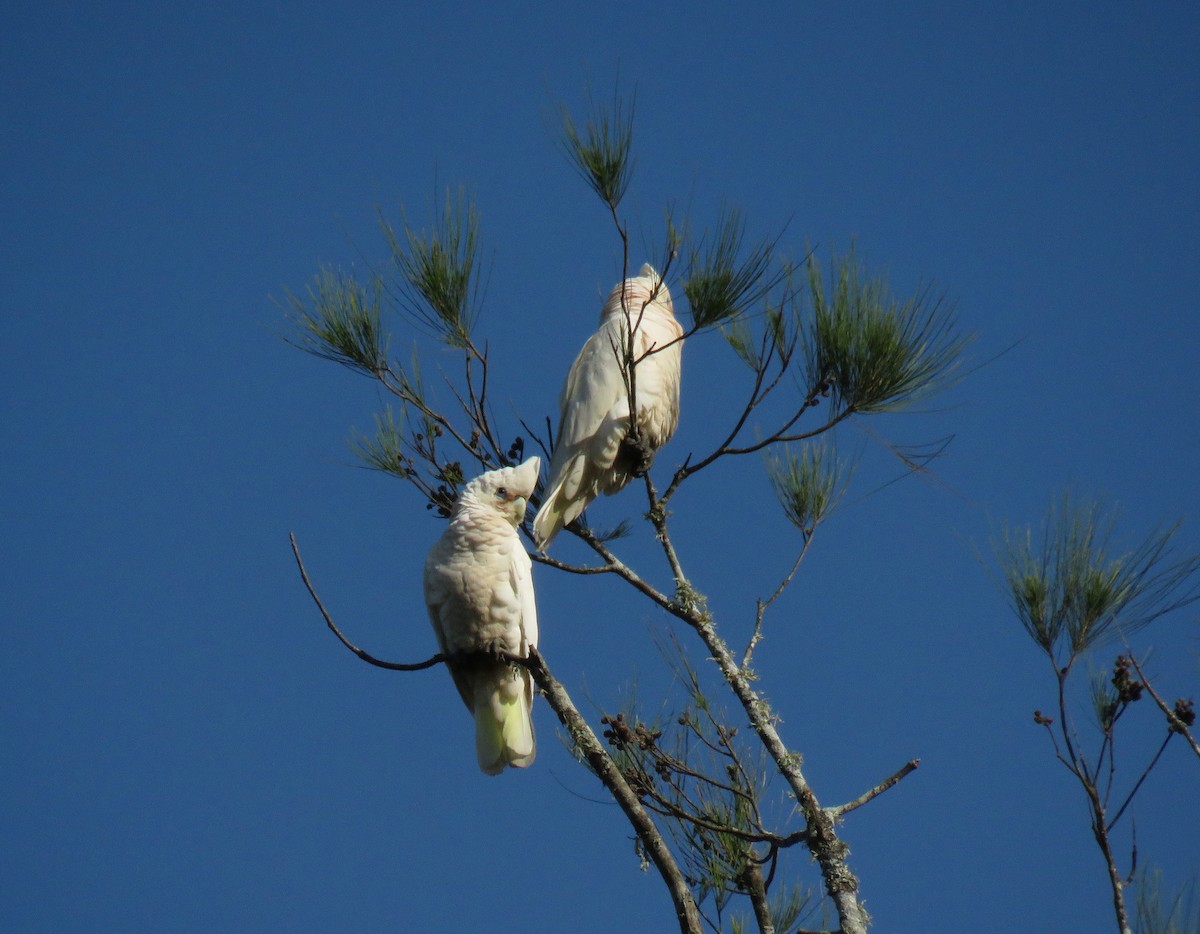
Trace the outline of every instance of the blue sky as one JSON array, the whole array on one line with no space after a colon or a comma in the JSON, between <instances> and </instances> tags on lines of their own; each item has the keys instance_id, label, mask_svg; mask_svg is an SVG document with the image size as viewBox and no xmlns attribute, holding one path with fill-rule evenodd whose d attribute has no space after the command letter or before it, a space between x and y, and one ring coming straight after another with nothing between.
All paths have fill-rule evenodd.
<instances>
[{"instance_id":1,"label":"blue sky","mask_svg":"<svg viewBox=\"0 0 1200 934\"><path fill-rule=\"evenodd\" d=\"M703 228L724 201L744 210L752 236L778 232L793 256L851 246L903 294L931 281L955 303L980 368L920 413L873 418L837 437L864 465L772 620L758 657L763 686L823 803L849 800L916 756L922 768L842 826L878 931L1082 931L1111 927L1103 865L1088 832L1082 799L1029 717L1053 702L1052 679L978 558L1002 523L1033 521L1064 484L1117 502L1134 532L1183 518L1182 547L1200 552L1198 307L1200 15L1194 5L940 3L605 5L198 3L6 4L0 47L0 248L4 271L2 562L0 921L7 930L245 930L669 930L670 905L656 876L640 872L622 817L560 745L549 709L538 705L539 759L533 769L488 780L474 765L469 720L444 671L396 675L362 665L332 640L298 581L286 538L294 530L325 601L351 635L381 657L416 660L434 649L419 590L420 562L440 528L402 483L355 467L343 439L370 426L381 400L368 382L288 347L277 298L304 286L322 261L360 270L383 259L375 212L424 221L439 185L465 183L476 195L491 264L480 332L492 345L498 418L541 422L621 265L604 211L569 169L548 127L556 100L579 109L587 82L603 97L616 81L637 91L636 172L625 213L650 243L660 239L664 204ZM674 506L682 560L738 644L757 597L772 590L798 546L755 459L701 475ZM653 638L667 623L612 581L569 578L535 568L546 658L583 706L616 707L633 683L644 700L664 682ZM1139 854L1177 881L1198 864L1197 762L1176 747L1146 784L1135 809ZM717 335L687 345L682 424L658 471L713 443L745 377ZM1170 617L1137 638L1164 693L1198 693L1196 611ZM872 491L896 472L880 438L913 444L955 435L934 476ZM652 580L667 578L644 534L624 546ZM634 492L597 504L596 522L639 514ZM1147 737L1128 736L1131 763L1160 725L1138 708ZM406 357L417 335L398 327L393 346ZM428 347L429 373L452 357Z\"/></svg>"}]
</instances>

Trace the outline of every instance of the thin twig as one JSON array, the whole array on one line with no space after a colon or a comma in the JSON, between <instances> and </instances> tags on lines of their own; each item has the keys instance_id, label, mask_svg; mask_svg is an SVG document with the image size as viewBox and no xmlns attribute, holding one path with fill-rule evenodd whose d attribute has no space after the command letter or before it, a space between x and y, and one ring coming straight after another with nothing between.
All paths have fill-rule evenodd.
<instances>
[{"instance_id":1,"label":"thin twig","mask_svg":"<svg viewBox=\"0 0 1200 934\"><path fill-rule=\"evenodd\" d=\"M468 440L463 437L446 417L432 408L408 389L404 380L389 369L377 375L380 382L387 390L405 402L412 405L425 416L437 424L460 444L467 453L474 455L474 452Z\"/></svg>"},{"instance_id":2,"label":"thin twig","mask_svg":"<svg viewBox=\"0 0 1200 934\"><path fill-rule=\"evenodd\" d=\"M439 653L422 662L409 664L385 661L373 656L351 642L336 625L317 594L312 584L302 561L294 533L289 533L290 542L301 577L308 592L321 613L328 627L343 644L347 648L362 660L377 667L398 671L416 671L433 667L446 661L448 656L443 653Z\"/></svg>"},{"instance_id":3,"label":"thin twig","mask_svg":"<svg viewBox=\"0 0 1200 934\"><path fill-rule=\"evenodd\" d=\"M1116 813L1108 823L1106 830L1111 831L1130 804L1143 783L1157 763L1174 734L1168 731L1158 750L1128 794L1125 800L1118 809Z\"/></svg>"},{"instance_id":4,"label":"thin twig","mask_svg":"<svg viewBox=\"0 0 1200 934\"><path fill-rule=\"evenodd\" d=\"M1120 709L1112 717L1103 733L1104 734L1099 754L1097 758L1096 772L1098 777L1103 765L1106 754L1108 758L1108 767L1103 800L1106 810L1115 782L1116 755L1115 742L1115 725Z\"/></svg>"},{"instance_id":5,"label":"thin twig","mask_svg":"<svg viewBox=\"0 0 1200 934\"><path fill-rule=\"evenodd\" d=\"M733 441L750 413L750 408L745 410L735 430L718 448L697 462L688 461L676 470L671 482L661 497L661 503L665 505L674 495L684 480L724 457L755 453L771 445L805 440L827 432L852 415L854 410L848 407L830 417L821 425L809 431L792 434L787 433L804 412L808 409L819 394L814 391L809 394L795 413L785 423L770 434L756 442L740 447L733 447Z\"/></svg>"},{"instance_id":6,"label":"thin twig","mask_svg":"<svg viewBox=\"0 0 1200 934\"><path fill-rule=\"evenodd\" d=\"M656 489L649 472L645 472L644 477L649 505L648 516L657 533L657 537L670 567L677 589L686 583L686 578L682 570L681 562L670 538L666 531L666 520L667 514L662 500L658 498Z\"/></svg>"},{"instance_id":7,"label":"thin twig","mask_svg":"<svg viewBox=\"0 0 1200 934\"><path fill-rule=\"evenodd\" d=\"M754 649L762 638L762 629L765 612L781 595L793 579L809 548L813 537L812 529L802 533L804 541L802 548L790 569L770 597L765 600L761 598L756 600L756 608L754 629L743 656L741 663L742 668L749 667Z\"/></svg>"},{"instance_id":8,"label":"thin twig","mask_svg":"<svg viewBox=\"0 0 1200 934\"><path fill-rule=\"evenodd\" d=\"M1125 880L1125 885L1132 884L1136 874L1138 866L1138 851L1136 829L1136 821L1131 818L1131 847L1130 870Z\"/></svg>"},{"instance_id":9,"label":"thin twig","mask_svg":"<svg viewBox=\"0 0 1200 934\"><path fill-rule=\"evenodd\" d=\"M1082 753L1077 753L1075 747L1076 743L1071 740L1074 731L1069 718L1066 702L1065 684L1069 671L1069 666L1056 670L1058 685L1058 705L1060 718L1059 727L1069 759L1069 766L1079 779L1086 784L1091 784L1091 774L1086 759L1082 758Z\"/></svg>"},{"instance_id":10,"label":"thin twig","mask_svg":"<svg viewBox=\"0 0 1200 934\"><path fill-rule=\"evenodd\" d=\"M572 565L554 558L535 550L529 554L532 560L569 573L580 575L592 575L616 572L616 568L610 565Z\"/></svg>"}]
</instances>

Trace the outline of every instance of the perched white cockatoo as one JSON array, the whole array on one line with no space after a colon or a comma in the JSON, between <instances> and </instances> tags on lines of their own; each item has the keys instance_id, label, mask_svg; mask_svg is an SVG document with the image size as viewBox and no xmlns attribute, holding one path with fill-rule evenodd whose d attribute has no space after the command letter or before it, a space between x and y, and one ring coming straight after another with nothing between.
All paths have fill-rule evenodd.
<instances>
[{"instance_id":1,"label":"perched white cockatoo","mask_svg":"<svg viewBox=\"0 0 1200 934\"><path fill-rule=\"evenodd\" d=\"M527 670L495 656L500 651L523 657L537 644L538 631L531 561L516 532L538 480L540 459L532 456L518 466L488 471L465 485L453 507L447 528L428 554L424 571L424 596L441 652L460 656L447 664L459 693L475 718L477 755L480 768L489 775L499 774L506 766L527 767L535 758L535 744L531 715L534 685Z\"/></svg>"},{"instance_id":2,"label":"perched white cockatoo","mask_svg":"<svg viewBox=\"0 0 1200 934\"><path fill-rule=\"evenodd\" d=\"M635 276L614 287L601 310L599 329L589 338L572 365L559 398L560 419L543 500L533 524L539 546L544 549L563 526L574 520L600 493L614 494L647 468L655 452L671 438L678 424L683 330L674 317L671 294L658 272L647 262ZM630 330L633 334L634 385L639 445L626 438L630 431L629 394L623 374Z\"/></svg>"}]
</instances>

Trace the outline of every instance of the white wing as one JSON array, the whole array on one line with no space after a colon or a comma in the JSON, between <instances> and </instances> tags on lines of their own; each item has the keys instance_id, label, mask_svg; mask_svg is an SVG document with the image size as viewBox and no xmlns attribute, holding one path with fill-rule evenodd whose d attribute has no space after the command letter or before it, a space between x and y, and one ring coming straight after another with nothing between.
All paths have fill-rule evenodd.
<instances>
[{"instance_id":1,"label":"white wing","mask_svg":"<svg viewBox=\"0 0 1200 934\"><path fill-rule=\"evenodd\" d=\"M636 278L625 280L623 305L621 283L612 291L605 305L599 330L589 338L572 365L560 397L560 422L542 503L533 523L538 544L544 549L562 527L575 519L599 493L612 494L623 488L635 474L635 463L621 456L623 443L629 431L629 398L622 372L627 337L626 308L634 328L635 381L639 431L646 453L650 455L669 440L678 424L682 340L683 332L673 315L670 293L647 263Z\"/></svg>"},{"instance_id":2,"label":"white wing","mask_svg":"<svg viewBox=\"0 0 1200 934\"><path fill-rule=\"evenodd\" d=\"M513 587L517 595L520 607L520 651L516 654L527 655L529 648L535 648L538 644L539 633L532 570L532 561L521 545L519 539L515 539L511 575Z\"/></svg>"}]
</instances>

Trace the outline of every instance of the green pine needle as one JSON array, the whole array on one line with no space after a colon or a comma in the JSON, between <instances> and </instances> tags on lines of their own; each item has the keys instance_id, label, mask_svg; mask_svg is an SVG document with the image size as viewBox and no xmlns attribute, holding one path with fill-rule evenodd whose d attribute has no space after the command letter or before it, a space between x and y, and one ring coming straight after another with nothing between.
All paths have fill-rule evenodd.
<instances>
[{"instance_id":1,"label":"green pine needle","mask_svg":"<svg viewBox=\"0 0 1200 934\"><path fill-rule=\"evenodd\" d=\"M1119 698L1111 683L1111 677L1108 671L1099 670L1091 673L1089 684L1089 697L1094 715L1102 731L1106 732L1112 727L1115 714L1118 708Z\"/></svg>"},{"instance_id":2,"label":"green pine needle","mask_svg":"<svg viewBox=\"0 0 1200 934\"><path fill-rule=\"evenodd\" d=\"M811 256L808 263L813 312L805 342L807 373L810 387L828 386L835 406L860 412L877 412L898 409L931 394L952 381L969 338L956 333L953 313L940 301L931 302L925 289L903 303L891 297L883 279L865 279L852 252L848 257L835 258L827 292L817 261Z\"/></svg>"},{"instance_id":3,"label":"green pine needle","mask_svg":"<svg viewBox=\"0 0 1200 934\"><path fill-rule=\"evenodd\" d=\"M688 300L694 327L700 329L724 323L737 318L748 307L759 301L787 275L786 267L771 271L777 239L761 241L744 250L744 221L740 211L735 208L722 208L715 237L690 251L689 267L684 283L684 292Z\"/></svg>"},{"instance_id":4,"label":"green pine needle","mask_svg":"<svg viewBox=\"0 0 1200 934\"><path fill-rule=\"evenodd\" d=\"M380 319L380 298L383 290L381 281L375 276L367 286L359 283L354 277L329 267L323 267L307 289L307 301L289 292L287 296L298 335L290 343L323 359L331 360L368 375L376 375L387 367L386 336L383 332Z\"/></svg>"},{"instance_id":5,"label":"green pine needle","mask_svg":"<svg viewBox=\"0 0 1200 934\"><path fill-rule=\"evenodd\" d=\"M1135 886L1135 920L1134 929L1141 934L1194 934L1200 930L1200 886L1196 872L1192 871L1180 888L1173 892L1164 891L1162 869L1139 869Z\"/></svg>"},{"instance_id":6,"label":"green pine needle","mask_svg":"<svg viewBox=\"0 0 1200 934\"><path fill-rule=\"evenodd\" d=\"M635 97L631 94L626 101L616 92L611 106L595 105L589 93L587 97L587 120L581 128L564 105L560 107L561 143L568 158L582 178L612 211L616 211L630 184L633 169L632 146Z\"/></svg>"},{"instance_id":7,"label":"green pine needle","mask_svg":"<svg viewBox=\"0 0 1200 934\"><path fill-rule=\"evenodd\" d=\"M721 329L726 340L737 355L751 370L757 372L761 369L762 363L759 352L754 342L754 336L745 318L737 317L723 325Z\"/></svg>"},{"instance_id":8,"label":"green pine needle","mask_svg":"<svg viewBox=\"0 0 1200 934\"><path fill-rule=\"evenodd\" d=\"M394 475L404 479L408 478L413 470L412 460L403 453L403 417L398 419L390 405L383 413L375 415L375 434L369 435L358 433L349 440L351 449L367 467Z\"/></svg>"},{"instance_id":9,"label":"green pine needle","mask_svg":"<svg viewBox=\"0 0 1200 934\"><path fill-rule=\"evenodd\" d=\"M838 459L830 447L820 444L809 444L798 455L790 445L767 455L767 468L769 479L787 518L804 533L808 534L825 519L841 499L853 471L850 465Z\"/></svg>"},{"instance_id":10,"label":"green pine needle","mask_svg":"<svg viewBox=\"0 0 1200 934\"><path fill-rule=\"evenodd\" d=\"M396 267L400 275L403 304L417 321L433 331L442 341L455 348L465 348L470 345L475 318L473 279L479 244L479 214L469 195L461 187L455 194L448 190L441 215L430 230L416 230L404 221L403 238L381 217L381 225L388 240Z\"/></svg>"},{"instance_id":11,"label":"green pine needle","mask_svg":"<svg viewBox=\"0 0 1200 934\"><path fill-rule=\"evenodd\" d=\"M770 911L776 930L781 932L794 931L800 923L819 906L820 899L816 889L803 887L798 885L788 885L784 883L781 892L770 899Z\"/></svg>"},{"instance_id":12,"label":"green pine needle","mask_svg":"<svg viewBox=\"0 0 1200 934\"><path fill-rule=\"evenodd\" d=\"M1065 495L1047 511L1039 541L1031 528L1006 533L995 549L1015 613L1028 634L1059 669L1069 667L1080 654L1144 627L1162 615L1200 599L1200 554L1175 559L1172 544L1178 525L1151 534L1127 550L1115 553L1112 542L1115 529L1114 512L1097 501L1076 505Z\"/></svg>"}]
</instances>

